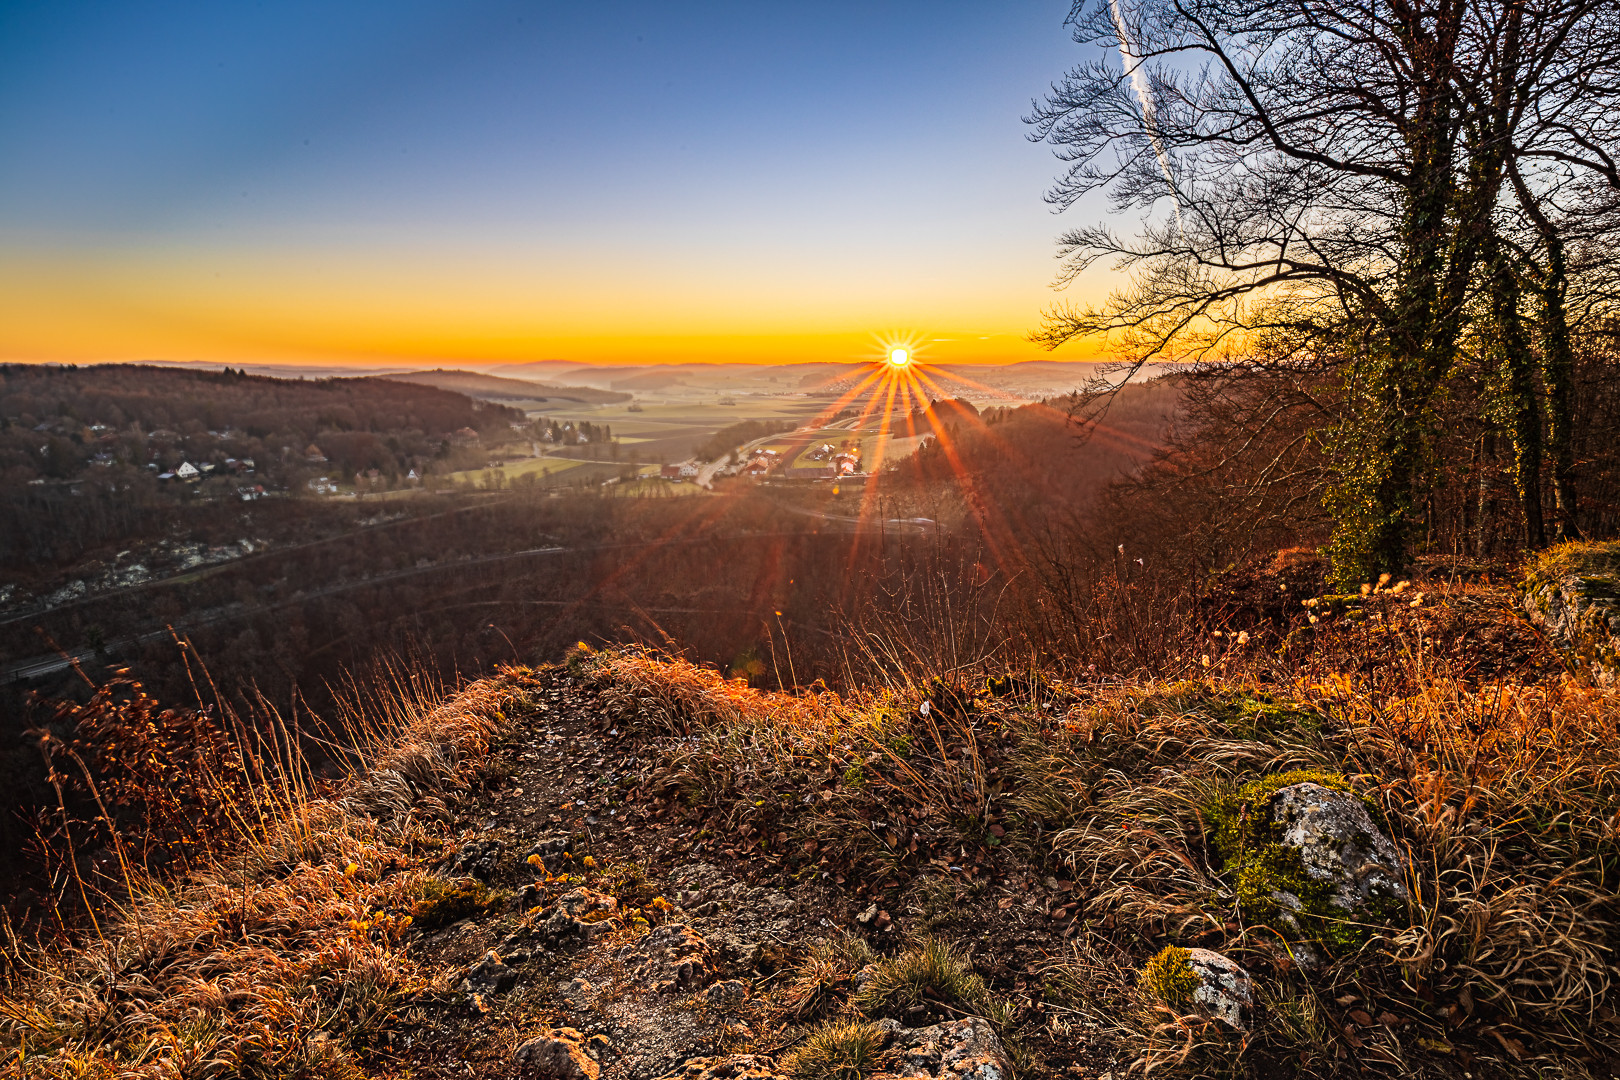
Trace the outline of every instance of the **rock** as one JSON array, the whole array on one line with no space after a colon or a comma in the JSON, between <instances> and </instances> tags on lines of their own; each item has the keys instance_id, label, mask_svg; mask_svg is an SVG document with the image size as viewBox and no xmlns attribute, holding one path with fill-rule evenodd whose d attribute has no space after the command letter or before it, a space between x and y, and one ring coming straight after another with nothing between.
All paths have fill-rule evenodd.
<instances>
[{"instance_id":1,"label":"rock","mask_svg":"<svg viewBox=\"0 0 1620 1080\"><path fill-rule=\"evenodd\" d=\"M1329 772L1301 770L1259 778L1244 785L1211 812L1212 841L1246 914L1294 937L1315 939L1332 950L1359 947L1373 927L1404 915L1407 897L1402 856L1375 823L1344 777Z\"/></svg>"},{"instance_id":2,"label":"rock","mask_svg":"<svg viewBox=\"0 0 1620 1080\"><path fill-rule=\"evenodd\" d=\"M688 926L674 923L655 929L630 946L621 954L627 969L655 993L698 990L709 981L717 967L713 951L705 940Z\"/></svg>"},{"instance_id":3,"label":"rock","mask_svg":"<svg viewBox=\"0 0 1620 1080\"><path fill-rule=\"evenodd\" d=\"M538 857L544 869L552 873L560 872L565 861L562 856L567 853L571 843L570 837L563 834L556 834L539 839L531 845L524 854L522 861L529 864L530 857Z\"/></svg>"},{"instance_id":4,"label":"rock","mask_svg":"<svg viewBox=\"0 0 1620 1080\"><path fill-rule=\"evenodd\" d=\"M880 1061L880 1067L896 1076L945 1080L1011 1080L1013 1073L1011 1062L992 1025L980 1017L969 1017L918 1029L901 1029L895 1021L887 1021L884 1025L891 1033L891 1040Z\"/></svg>"},{"instance_id":5,"label":"rock","mask_svg":"<svg viewBox=\"0 0 1620 1080\"><path fill-rule=\"evenodd\" d=\"M490 839L480 839L467 842L456 852L451 867L453 873L474 877L486 883L492 881L500 868L505 846L501 841Z\"/></svg>"},{"instance_id":6,"label":"rock","mask_svg":"<svg viewBox=\"0 0 1620 1080\"><path fill-rule=\"evenodd\" d=\"M1170 945L1146 964L1139 979L1144 990L1165 1004L1177 1009L1190 1009L1223 1022L1236 1030L1246 1032L1254 1003L1252 979L1242 967L1221 953L1201 948L1188 949Z\"/></svg>"},{"instance_id":7,"label":"rock","mask_svg":"<svg viewBox=\"0 0 1620 1080\"><path fill-rule=\"evenodd\" d=\"M614 897L579 887L559 898L533 931L534 936L549 945L555 946L576 940L590 940L610 930L617 921L618 903Z\"/></svg>"},{"instance_id":8,"label":"rock","mask_svg":"<svg viewBox=\"0 0 1620 1080\"><path fill-rule=\"evenodd\" d=\"M583 1049L579 1032L564 1027L551 1034L530 1039L516 1048L513 1055L513 1060L521 1075L539 1080L599 1080L600 1067Z\"/></svg>"},{"instance_id":9,"label":"rock","mask_svg":"<svg viewBox=\"0 0 1620 1080\"><path fill-rule=\"evenodd\" d=\"M742 1004L748 993L747 984L741 980L731 979L711 985L697 997L700 1002L712 1008L723 1010L734 1009Z\"/></svg>"},{"instance_id":10,"label":"rock","mask_svg":"<svg viewBox=\"0 0 1620 1080\"><path fill-rule=\"evenodd\" d=\"M731 1056L699 1058L688 1062L677 1071L668 1074L659 1080L772 1080L779 1076L769 1058L752 1055L729 1055Z\"/></svg>"},{"instance_id":11,"label":"rock","mask_svg":"<svg viewBox=\"0 0 1620 1080\"><path fill-rule=\"evenodd\" d=\"M1560 544L1544 553L1532 565L1526 580L1520 584L1520 606L1527 619L1544 632L1549 641L1577 665L1588 669L1599 686L1620 686L1620 542Z\"/></svg>"},{"instance_id":12,"label":"rock","mask_svg":"<svg viewBox=\"0 0 1620 1080\"><path fill-rule=\"evenodd\" d=\"M515 986L519 976L517 971L503 962L502 958L493 950L486 953L482 959L467 970L461 985L464 992L475 994L505 993Z\"/></svg>"},{"instance_id":13,"label":"rock","mask_svg":"<svg viewBox=\"0 0 1620 1080\"><path fill-rule=\"evenodd\" d=\"M1316 783L1305 782L1280 788L1271 803L1273 821L1280 829L1280 842L1298 851L1306 873L1313 878L1330 883L1329 904L1347 913L1361 914L1378 901L1408 899L1401 856L1389 839L1377 828L1362 801L1352 794L1336 791ZM1300 907L1297 896L1289 907Z\"/></svg>"}]
</instances>

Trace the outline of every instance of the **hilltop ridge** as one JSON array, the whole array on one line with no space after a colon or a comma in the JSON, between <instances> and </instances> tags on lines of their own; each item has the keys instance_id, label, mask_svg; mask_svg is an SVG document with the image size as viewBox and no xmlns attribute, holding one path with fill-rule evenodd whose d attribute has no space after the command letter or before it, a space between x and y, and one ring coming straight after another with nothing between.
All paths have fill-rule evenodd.
<instances>
[{"instance_id":1,"label":"hilltop ridge","mask_svg":"<svg viewBox=\"0 0 1620 1080\"><path fill-rule=\"evenodd\" d=\"M1145 679L1010 672L895 678L844 691L769 692L646 648L577 649L564 666L505 669L446 698L394 699L358 772L294 798L172 889L145 891L84 945L35 957L0 1002L11 1076L240 1075L380 1077L535 1076L596 1080L932 1077L1219 1075L1599 1075L1615 1058L1611 812L1620 786L1617 694L1575 677L1517 617L1513 589L1455 576L1342 596L1315 596L1216 637L1188 669ZM1307 888L1280 908L1269 875L1297 873L1275 846L1249 849L1236 823L1296 792L1345 809L1393 875L1354 916ZM1220 1001L1198 988L1211 971L1228 972ZM1295 653L1288 670L1266 659L1277 646Z\"/></svg>"}]
</instances>

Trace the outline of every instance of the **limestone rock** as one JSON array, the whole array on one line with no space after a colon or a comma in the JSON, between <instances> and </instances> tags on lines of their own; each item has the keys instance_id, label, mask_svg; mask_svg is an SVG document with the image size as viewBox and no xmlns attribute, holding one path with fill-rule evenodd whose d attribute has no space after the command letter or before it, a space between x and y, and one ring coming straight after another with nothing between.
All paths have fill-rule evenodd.
<instances>
[{"instance_id":1,"label":"limestone rock","mask_svg":"<svg viewBox=\"0 0 1620 1080\"><path fill-rule=\"evenodd\" d=\"M891 1020L883 1025L891 1031L891 1039L880 1062L882 1068L893 1076L937 1080L1011 1080L1013 1073L1011 1062L992 1025L981 1017L966 1018L918 1029L903 1029Z\"/></svg>"},{"instance_id":2,"label":"limestone rock","mask_svg":"<svg viewBox=\"0 0 1620 1080\"><path fill-rule=\"evenodd\" d=\"M608 931L617 920L618 902L614 897L583 888L569 891L557 900L533 931L534 936L547 944L555 946L575 940L590 940Z\"/></svg>"},{"instance_id":3,"label":"limestone rock","mask_svg":"<svg viewBox=\"0 0 1620 1080\"><path fill-rule=\"evenodd\" d=\"M484 957L466 971L462 984L462 991L478 994L505 993L515 985L519 976L517 971L503 962L502 957L493 950L485 953Z\"/></svg>"},{"instance_id":4,"label":"limestone rock","mask_svg":"<svg viewBox=\"0 0 1620 1080\"><path fill-rule=\"evenodd\" d=\"M465 844L456 852L451 868L454 873L475 878L486 883L494 879L500 868L505 848L504 843L494 839L476 839Z\"/></svg>"},{"instance_id":5,"label":"limestone rock","mask_svg":"<svg viewBox=\"0 0 1620 1080\"><path fill-rule=\"evenodd\" d=\"M1308 781L1280 788L1271 802L1273 820L1280 832L1280 842L1298 851L1304 870L1311 878L1330 883L1329 903L1335 908L1351 914L1365 912L1374 901L1407 900L1401 856L1389 839L1378 829L1359 797ZM1278 902L1297 911L1301 905L1300 898L1278 893Z\"/></svg>"},{"instance_id":6,"label":"limestone rock","mask_svg":"<svg viewBox=\"0 0 1620 1080\"><path fill-rule=\"evenodd\" d=\"M1240 1031L1247 1031L1246 1023L1254 1004L1252 980L1246 970L1223 954L1207 949L1195 948L1188 950L1187 962L1199 981L1190 996L1194 1007Z\"/></svg>"},{"instance_id":7,"label":"limestone rock","mask_svg":"<svg viewBox=\"0 0 1620 1080\"><path fill-rule=\"evenodd\" d=\"M1538 559L1520 588L1520 607L1530 622L1540 628L1557 648L1579 665L1588 669L1599 686L1620 686L1620 543L1569 543L1551 549Z\"/></svg>"},{"instance_id":8,"label":"limestone rock","mask_svg":"<svg viewBox=\"0 0 1620 1080\"><path fill-rule=\"evenodd\" d=\"M673 923L655 929L624 950L623 958L626 968L654 992L693 991L701 988L711 979L717 967L714 951L700 935L684 924Z\"/></svg>"},{"instance_id":9,"label":"limestone rock","mask_svg":"<svg viewBox=\"0 0 1620 1080\"><path fill-rule=\"evenodd\" d=\"M600 1067L585 1051L581 1044L580 1033L572 1029L561 1028L551 1034L530 1039L516 1048L512 1058L521 1076L538 1080L599 1080Z\"/></svg>"},{"instance_id":10,"label":"limestone rock","mask_svg":"<svg viewBox=\"0 0 1620 1080\"><path fill-rule=\"evenodd\" d=\"M740 1006L747 997L748 989L747 984L741 980L731 979L711 985L699 995L699 1001L712 1008L723 1010L730 1010Z\"/></svg>"},{"instance_id":11,"label":"limestone rock","mask_svg":"<svg viewBox=\"0 0 1620 1080\"><path fill-rule=\"evenodd\" d=\"M564 862L563 855L568 851L571 841L569 836L560 834L543 837L530 846L524 854L523 861L527 864L530 857L538 856L544 869L552 873L562 872Z\"/></svg>"}]
</instances>

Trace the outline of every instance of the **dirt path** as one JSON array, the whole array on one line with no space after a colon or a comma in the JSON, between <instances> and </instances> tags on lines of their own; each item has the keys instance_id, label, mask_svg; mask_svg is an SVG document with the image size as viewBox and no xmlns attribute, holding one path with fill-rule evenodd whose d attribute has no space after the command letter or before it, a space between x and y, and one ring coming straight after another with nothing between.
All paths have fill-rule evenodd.
<instances>
[{"instance_id":1,"label":"dirt path","mask_svg":"<svg viewBox=\"0 0 1620 1080\"><path fill-rule=\"evenodd\" d=\"M653 798L651 761L613 730L593 692L561 672L552 674L491 759L482 781L458 806L438 871L495 901L487 912L428 929L416 937L411 952L439 973L438 988L403 1013L392 1051L413 1077L555 1076L568 1080L652 1080L711 1067L767 1075L815 1017L796 996L796 967L819 943L853 934L881 953L900 947L912 930L964 931L989 950L987 974L1010 989L1023 981L1008 962L1052 955L1063 948L1063 925L1037 910L1027 889L1016 912L1010 895L981 887L942 920L920 908L875 920L876 903L833 874L786 875L776 860L728 854L723 839L679 822L674 802ZM918 1014L907 1026L958 1018Z\"/></svg>"}]
</instances>

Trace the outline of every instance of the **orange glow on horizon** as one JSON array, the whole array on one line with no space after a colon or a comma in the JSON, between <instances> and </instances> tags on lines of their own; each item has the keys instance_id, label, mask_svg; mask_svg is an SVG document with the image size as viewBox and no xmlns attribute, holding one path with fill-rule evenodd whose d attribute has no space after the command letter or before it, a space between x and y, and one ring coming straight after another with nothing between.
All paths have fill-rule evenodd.
<instances>
[{"instance_id":1,"label":"orange glow on horizon","mask_svg":"<svg viewBox=\"0 0 1620 1080\"><path fill-rule=\"evenodd\" d=\"M1067 347L1055 357L1025 339L1038 320L1039 294L1020 287L970 304L917 287L887 294L862 280L751 280L714 273L702 284L684 284L650 273L637 278L607 267L585 267L577 277L504 262L402 256L395 262L342 263L316 254L206 258L194 252L165 258L148 253L0 252L0 361L92 362L153 360L389 367L477 366L554 359L583 364L624 365L684 363L858 363L876 359L871 326L889 323L897 311L907 324L939 329L882 342L884 360L904 348L908 364L1003 364L1042 359L1081 361L1099 358L1097 348Z\"/></svg>"}]
</instances>

